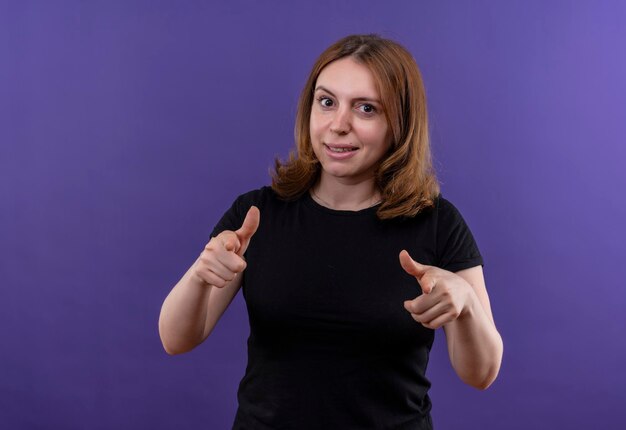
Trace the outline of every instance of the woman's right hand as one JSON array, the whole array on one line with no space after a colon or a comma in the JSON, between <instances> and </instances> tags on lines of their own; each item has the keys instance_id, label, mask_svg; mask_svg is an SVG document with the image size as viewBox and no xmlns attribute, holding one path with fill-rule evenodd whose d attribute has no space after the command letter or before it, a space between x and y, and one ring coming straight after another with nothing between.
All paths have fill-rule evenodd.
<instances>
[{"instance_id":1,"label":"woman's right hand","mask_svg":"<svg viewBox=\"0 0 626 430\"><path fill-rule=\"evenodd\" d=\"M259 225L260 219L260 213L257 207L251 206L245 218L241 227L235 231L224 231L209 241L201 254L194 264L193 271L194 276L203 283L220 288L224 287L246 268L246 262L243 257L243 255L248 247L251 238L255 233Z\"/></svg>"}]
</instances>

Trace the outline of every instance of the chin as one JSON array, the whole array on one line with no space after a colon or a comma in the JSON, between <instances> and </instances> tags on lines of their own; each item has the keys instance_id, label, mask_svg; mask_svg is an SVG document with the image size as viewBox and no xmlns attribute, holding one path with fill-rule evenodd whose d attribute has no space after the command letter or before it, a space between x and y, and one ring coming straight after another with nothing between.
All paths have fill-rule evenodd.
<instances>
[{"instance_id":1,"label":"chin","mask_svg":"<svg viewBox=\"0 0 626 430\"><path fill-rule=\"evenodd\" d=\"M321 164L322 171L331 176L337 177L341 177L352 176L356 173L350 169L346 169L345 166L336 166L328 165L333 163L324 162L319 164Z\"/></svg>"}]
</instances>

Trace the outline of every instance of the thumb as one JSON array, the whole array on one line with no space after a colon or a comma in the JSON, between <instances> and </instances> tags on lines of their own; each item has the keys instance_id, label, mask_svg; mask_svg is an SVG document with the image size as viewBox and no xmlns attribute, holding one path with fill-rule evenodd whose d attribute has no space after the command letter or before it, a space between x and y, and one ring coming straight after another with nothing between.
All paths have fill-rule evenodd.
<instances>
[{"instance_id":1,"label":"thumb","mask_svg":"<svg viewBox=\"0 0 626 430\"><path fill-rule=\"evenodd\" d=\"M237 237L241 243L241 247L236 251L239 255L243 255L247 249L251 238L256 232L260 222L260 212L258 208L254 206L251 206L244 220L242 225L235 233Z\"/></svg>"},{"instance_id":2,"label":"thumb","mask_svg":"<svg viewBox=\"0 0 626 430\"><path fill-rule=\"evenodd\" d=\"M412 258L406 250L402 250L399 255L400 263L403 269L409 274L415 277L418 281L424 293L429 294L432 288L426 288L422 287L422 283L420 281L426 272L428 268L428 266L419 263L412 259Z\"/></svg>"},{"instance_id":3,"label":"thumb","mask_svg":"<svg viewBox=\"0 0 626 430\"><path fill-rule=\"evenodd\" d=\"M259 225L260 221L260 212L258 208L254 206L251 206L245 218L241 227L235 232L240 240L245 240L249 239L253 236L257 229Z\"/></svg>"},{"instance_id":4,"label":"thumb","mask_svg":"<svg viewBox=\"0 0 626 430\"><path fill-rule=\"evenodd\" d=\"M412 258L406 250L402 250L399 255L400 263L403 269L409 274L418 278L424 275L426 271L426 266L423 265L413 260Z\"/></svg>"}]
</instances>

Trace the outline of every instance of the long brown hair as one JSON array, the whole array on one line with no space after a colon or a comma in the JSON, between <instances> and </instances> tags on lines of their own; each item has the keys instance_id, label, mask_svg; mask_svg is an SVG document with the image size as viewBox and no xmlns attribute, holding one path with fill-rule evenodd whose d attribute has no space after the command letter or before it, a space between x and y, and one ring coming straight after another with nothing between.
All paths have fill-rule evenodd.
<instances>
[{"instance_id":1,"label":"long brown hair","mask_svg":"<svg viewBox=\"0 0 626 430\"><path fill-rule=\"evenodd\" d=\"M376 182L381 192L382 202L377 212L378 219L388 219L401 216L414 216L425 208L433 206L433 202L439 193L439 186L432 165L429 137L425 90L419 69L410 53L396 42L373 35L352 35L341 39L323 52L314 65L299 100L295 128L296 151L291 153L286 163L276 159L272 179L272 188L284 200L295 200L310 189L319 178L321 167L312 149L309 125L316 81L322 70L332 62L348 56L369 68L373 75L379 91L387 122L392 133L392 146L381 161L376 174Z\"/></svg>"}]
</instances>

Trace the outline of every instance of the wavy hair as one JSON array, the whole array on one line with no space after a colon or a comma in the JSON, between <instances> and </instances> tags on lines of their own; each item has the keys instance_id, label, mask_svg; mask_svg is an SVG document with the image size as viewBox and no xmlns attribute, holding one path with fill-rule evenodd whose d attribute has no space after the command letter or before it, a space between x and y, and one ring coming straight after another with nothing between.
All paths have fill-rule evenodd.
<instances>
[{"instance_id":1,"label":"wavy hair","mask_svg":"<svg viewBox=\"0 0 626 430\"><path fill-rule=\"evenodd\" d=\"M357 62L368 67L374 77L388 125L392 133L392 143L390 149L380 162L376 174L376 184L380 189L382 201L376 213L379 219L414 216L424 209L434 205L434 200L439 194L439 185L432 165L425 91L420 71L411 54L396 42L372 34L347 36L326 49L315 62L299 100L295 126L295 136L296 150L291 152L287 161L276 159L272 177L272 187L279 196L287 201L297 199L311 188L320 176L321 166L313 151L309 127L316 81L322 70L332 62L349 56Z\"/></svg>"}]
</instances>

